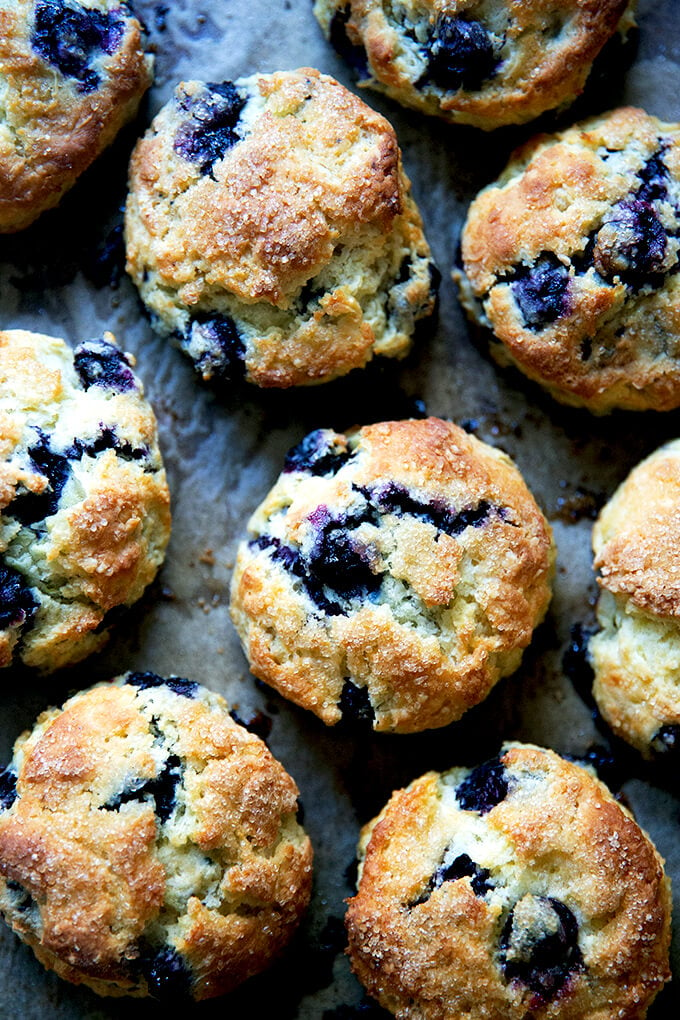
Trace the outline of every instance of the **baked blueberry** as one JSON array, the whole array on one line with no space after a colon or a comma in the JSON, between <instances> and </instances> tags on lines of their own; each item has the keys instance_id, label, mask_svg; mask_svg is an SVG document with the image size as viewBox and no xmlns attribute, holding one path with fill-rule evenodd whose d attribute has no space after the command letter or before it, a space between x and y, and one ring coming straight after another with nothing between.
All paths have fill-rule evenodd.
<instances>
[{"instance_id":1,"label":"baked blueberry","mask_svg":"<svg viewBox=\"0 0 680 1020\"><path fill-rule=\"evenodd\" d=\"M455 768L443 773L429 772L394 794L378 816L362 828L358 849L359 877L356 895L349 900L346 918L351 966L369 994L396 1017L424 1020L549 1017L553 1020L582 1020L586 1017L643 1016L669 976L670 890L661 859L647 835L590 770L532 745L506 744L497 761L507 777L507 791L483 812L462 807L459 791L478 784L480 771Z\"/></svg>"},{"instance_id":2,"label":"baked blueberry","mask_svg":"<svg viewBox=\"0 0 680 1020\"><path fill-rule=\"evenodd\" d=\"M456 794L460 807L465 810L475 811L481 814L485 814L505 798L508 792L508 778L503 763L499 758L495 758L475 768L463 781L457 789Z\"/></svg>"},{"instance_id":3,"label":"baked blueberry","mask_svg":"<svg viewBox=\"0 0 680 1020\"><path fill-rule=\"evenodd\" d=\"M483 82L494 75L499 62L495 54L492 39L482 23L478 21L444 15L439 18L435 24L433 33L427 45L428 59L426 76L443 91L455 91L462 87L468 90L478 89Z\"/></svg>"},{"instance_id":4,"label":"baked blueberry","mask_svg":"<svg viewBox=\"0 0 680 1020\"><path fill-rule=\"evenodd\" d=\"M556 321L569 311L569 297L570 281L568 269L552 254L544 253L533 266L523 267L515 273L511 285L513 294L526 326L532 330L540 330Z\"/></svg>"},{"instance_id":5,"label":"baked blueberry","mask_svg":"<svg viewBox=\"0 0 680 1020\"><path fill-rule=\"evenodd\" d=\"M72 0L36 0L34 28L31 39L32 47L41 57L67 77L76 78L82 92L92 92L100 83L100 76L91 64L102 54L110 55L119 47L125 33L125 24L121 8L103 12L95 9L88 9Z\"/></svg>"},{"instance_id":6,"label":"baked blueberry","mask_svg":"<svg viewBox=\"0 0 680 1020\"><path fill-rule=\"evenodd\" d=\"M74 351L74 366L83 387L86 391L92 386L98 386L122 393L127 392L137 387L138 383L133 372L134 360L105 337L79 344Z\"/></svg>"},{"instance_id":7,"label":"baked blueberry","mask_svg":"<svg viewBox=\"0 0 680 1020\"><path fill-rule=\"evenodd\" d=\"M173 148L178 155L198 165L201 173L209 173L217 161L223 158L228 149L239 141L241 134L237 129L241 112L247 101L247 92L238 89L232 82L206 83L202 92L185 93L180 89L175 100L187 118L180 123L174 138Z\"/></svg>"}]
</instances>

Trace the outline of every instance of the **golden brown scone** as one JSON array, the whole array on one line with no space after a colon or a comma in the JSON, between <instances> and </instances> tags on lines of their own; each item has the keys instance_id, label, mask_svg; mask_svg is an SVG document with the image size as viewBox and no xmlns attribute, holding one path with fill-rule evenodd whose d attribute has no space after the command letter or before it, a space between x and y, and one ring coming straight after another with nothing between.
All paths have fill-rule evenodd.
<instances>
[{"instance_id":1,"label":"golden brown scone","mask_svg":"<svg viewBox=\"0 0 680 1020\"><path fill-rule=\"evenodd\" d=\"M594 562L601 590L596 612L601 629L589 640L589 655L595 674L593 693L604 718L618 734L648 757L680 752L680 520L680 439L665 445L639 464L629 475L602 510L593 529Z\"/></svg>"},{"instance_id":2,"label":"golden brown scone","mask_svg":"<svg viewBox=\"0 0 680 1020\"><path fill-rule=\"evenodd\" d=\"M189 680L132 672L76 695L60 709L49 709L16 743L13 761L0 777L0 911L43 964L71 982L85 984L101 995L149 995L171 1001L219 996L266 967L288 942L307 904L311 889L312 848L296 817L298 787L261 741L231 719L225 700Z\"/></svg>"},{"instance_id":3,"label":"golden brown scone","mask_svg":"<svg viewBox=\"0 0 680 1020\"><path fill-rule=\"evenodd\" d=\"M437 276L405 175L395 133L391 125L332 78L305 68L216 84L182 82L136 148L131 164L126 220L127 267L159 332L170 337L189 355L204 378L242 376L262 387L285 387L326 381L365 365L374 355L401 357L409 350L416 321L432 313Z\"/></svg>"},{"instance_id":4,"label":"golden brown scone","mask_svg":"<svg viewBox=\"0 0 680 1020\"><path fill-rule=\"evenodd\" d=\"M80 344L73 352L59 339L20 330L0 332L0 668L19 660L46 673L79 660L104 645L116 608L136 602L161 566L170 534L169 494L158 442L155 416L132 369L135 360L117 347L112 335Z\"/></svg>"},{"instance_id":5,"label":"golden brown scone","mask_svg":"<svg viewBox=\"0 0 680 1020\"><path fill-rule=\"evenodd\" d=\"M12 232L28 226L43 211L54 206L135 113L142 96L151 83L152 57L145 52L140 22L117 0L3 0L0 6L0 84L2 92L2 115L0 119L0 232Z\"/></svg>"},{"instance_id":6,"label":"golden brown scone","mask_svg":"<svg viewBox=\"0 0 680 1020\"><path fill-rule=\"evenodd\" d=\"M481 192L471 205L462 237L462 271L454 271L468 312L500 341L493 350L500 361L510 361L564 403L584 406L599 414L614 408L668 410L680 405L680 291L679 259L680 125L663 123L636 108L621 108L552 136L539 136L516 152L498 181Z\"/></svg>"},{"instance_id":7,"label":"golden brown scone","mask_svg":"<svg viewBox=\"0 0 680 1020\"><path fill-rule=\"evenodd\" d=\"M517 3L500 0L402 0L397 4L380 0L315 0L314 11L330 43L353 66L361 86L373 87L408 107L455 122L473 125L486 130L532 120L543 112L570 103L582 91L594 60L617 29L623 37L634 24L634 2L623 0L523 0Z\"/></svg>"},{"instance_id":8,"label":"golden brown scone","mask_svg":"<svg viewBox=\"0 0 680 1020\"><path fill-rule=\"evenodd\" d=\"M431 772L394 794L379 816L363 829L359 846L360 876L357 894L350 900L346 919L352 967L371 995L401 1020L640 1020L669 976L670 886L660 857L648 837L591 771L532 745L506 744L498 757L472 770L455 768L442 774Z\"/></svg>"},{"instance_id":9,"label":"golden brown scone","mask_svg":"<svg viewBox=\"0 0 680 1020\"><path fill-rule=\"evenodd\" d=\"M433 418L380 423L339 435L328 429L312 432L288 454L283 473L249 523L249 539L241 544L232 582L232 616L254 674L331 725L343 718L371 722L375 729L409 733L448 724L485 698L497 681L514 670L548 606L554 553L551 530L515 466L504 453L485 445L450 422Z\"/></svg>"}]
</instances>

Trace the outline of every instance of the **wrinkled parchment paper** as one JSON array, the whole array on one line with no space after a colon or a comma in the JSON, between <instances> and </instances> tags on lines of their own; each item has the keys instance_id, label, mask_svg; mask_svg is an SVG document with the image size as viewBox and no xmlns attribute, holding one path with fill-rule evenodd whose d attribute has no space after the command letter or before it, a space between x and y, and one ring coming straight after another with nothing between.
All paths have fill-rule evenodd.
<instances>
[{"instance_id":1,"label":"wrinkled parchment paper","mask_svg":"<svg viewBox=\"0 0 680 1020\"><path fill-rule=\"evenodd\" d=\"M314 896L309 913L285 960L228 997L195 1007L196 1017L253 1016L334 1020L356 1017L364 995L343 954L344 899L352 893L354 848L360 826L380 809L391 792L427 770L480 761L507 739L533 741L576 756L609 743L562 663L573 624L590 618L595 590L589 543L593 514L637 461L666 439L680 435L680 415L616 415L603 419L562 408L516 374L495 368L463 319L449 274L466 205L479 188L497 176L514 146L537 128L505 129L490 135L429 120L368 92L363 97L394 123L443 281L438 326L406 362L313 390L277 393L244 388L218 394L197 383L189 361L153 335L131 284L124 277L116 284L116 249L103 258L122 218L127 161L135 139L180 80L192 77L215 81L276 69L315 66L354 88L351 73L325 43L307 0L170 0L166 5L139 0L138 5L157 53L156 83L139 118L56 211L22 234L0 240L1 327L22 327L62 336L73 344L109 329L138 358L138 370L156 410L173 499L174 529L163 574L102 654L68 674L44 679L5 670L0 695L0 761L9 760L13 741L41 710L78 688L131 668L186 675L224 694L243 720L272 724L267 742L300 786L306 825L316 852ZM429 413L470 423L480 438L503 448L515 459L555 529L559 558L553 606L517 674L500 684L487 702L447 729L416 736L350 735L326 729L318 720L253 682L228 615L228 585L236 547L249 515L277 476L285 451L312 427L339 427L414 414L422 400ZM636 103L663 119L680 121L680 6L677 0L640 0L638 43L626 61L607 65L572 112L540 123L547 131L621 103ZM168 1007L130 999L103 999L49 975L10 931L0 925L0 1019L109 1020L161 1017ZM679 806L671 775L654 773L617 747L611 776L663 854L675 883L675 921L680 934ZM680 1017L680 991L671 984L650 1012L654 1020ZM675 936L675 973L680 986L680 937Z\"/></svg>"}]
</instances>

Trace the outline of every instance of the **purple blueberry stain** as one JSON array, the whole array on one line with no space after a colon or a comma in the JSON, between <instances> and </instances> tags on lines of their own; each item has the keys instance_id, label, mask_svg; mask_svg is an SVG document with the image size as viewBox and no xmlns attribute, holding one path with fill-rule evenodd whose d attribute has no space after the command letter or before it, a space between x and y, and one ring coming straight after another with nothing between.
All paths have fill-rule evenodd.
<instances>
[{"instance_id":1,"label":"purple blueberry stain","mask_svg":"<svg viewBox=\"0 0 680 1020\"><path fill-rule=\"evenodd\" d=\"M74 1L66 3L61 0L37 0L31 44L35 52L47 63L59 70L64 76L75 79L81 92L88 93L94 91L100 83L102 76L91 66L101 54L111 55L117 50L125 33L125 16L122 8L104 12L85 8Z\"/></svg>"},{"instance_id":2,"label":"purple blueberry stain","mask_svg":"<svg viewBox=\"0 0 680 1020\"><path fill-rule=\"evenodd\" d=\"M346 439L329 429L318 429L309 433L295 446L290 450L286 456L283 469L284 473L297 471L319 476L335 474L349 459L352 455L352 451L348 450Z\"/></svg>"},{"instance_id":3,"label":"purple blueberry stain","mask_svg":"<svg viewBox=\"0 0 680 1020\"><path fill-rule=\"evenodd\" d=\"M158 775L150 779L146 778L134 777L127 782L123 790L111 798L102 806L102 810L117 811L123 805L130 802L140 802L154 801L155 813L161 823L167 822L173 811L176 801L176 788L182 776L181 760L175 755L169 755L163 765Z\"/></svg>"},{"instance_id":4,"label":"purple blueberry stain","mask_svg":"<svg viewBox=\"0 0 680 1020\"><path fill-rule=\"evenodd\" d=\"M39 607L39 603L30 587L27 586L23 577L20 573L7 565L0 558L0 629L5 629L13 627L23 630L30 625Z\"/></svg>"},{"instance_id":5,"label":"purple blueberry stain","mask_svg":"<svg viewBox=\"0 0 680 1020\"><path fill-rule=\"evenodd\" d=\"M624 283L637 290L646 285L658 285L664 272L667 246L667 233L652 204L637 198L630 198L616 204L609 217L605 220L596 237L593 250L593 264L598 273L610 283L617 277Z\"/></svg>"},{"instance_id":6,"label":"purple blueberry stain","mask_svg":"<svg viewBox=\"0 0 680 1020\"><path fill-rule=\"evenodd\" d=\"M223 158L227 151L241 140L243 129L238 127L241 113L247 101L247 94L232 82L227 81L220 83L207 83L198 94L190 96L180 90L177 100L180 110L188 115L177 130L173 145L175 153L185 160L196 164L202 174L211 173L216 162Z\"/></svg>"},{"instance_id":7,"label":"purple blueberry stain","mask_svg":"<svg viewBox=\"0 0 680 1020\"><path fill-rule=\"evenodd\" d=\"M244 375L245 344L233 319L223 315L200 314L193 318L181 343L193 359L198 372L206 378L216 377L225 380L230 380Z\"/></svg>"},{"instance_id":8,"label":"purple blueberry stain","mask_svg":"<svg viewBox=\"0 0 680 1020\"><path fill-rule=\"evenodd\" d=\"M131 366L131 358L115 345L104 339L100 338L80 344L74 351L74 366L84 391L96 386L122 393L139 388Z\"/></svg>"},{"instance_id":9,"label":"purple blueberry stain","mask_svg":"<svg viewBox=\"0 0 680 1020\"><path fill-rule=\"evenodd\" d=\"M658 151L646 161L637 176L641 183L635 194L635 198L643 202L664 201L668 195L668 187L669 173L663 157L665 152L668 147L668 143L663 143Z\"/></svg>"},{"instance_id":10,"label":"purple blueberry stain","mask_svg":"<svg viewBox=\"0 0 680 1020\"><path fill-rule=\"evenodd\" d=\"M36 429L38 440L27 449L31 466L34 472L46 479L46 485L42 492L19 492L6 510L9 514L25 527L43 521L57 511L61 494L71 472L69 456L52 451L47 436L40 430Z\"/></svg>"},{"instance_id":11,"label":"purple blueberry stain","mask_svg":"<svg viewBox=\"0 0 680 1020\"><path fill-rule=\"evenodd\" d=\"M496 757L473 769L467 777L457 786L456 795L458 803L463 810L475 811L482 815L487 813L504 800L509 791L509 785L507 773L500 757Z\"/></svg>"},{"instance_id":12,"label":"purple blueberry stain","mask_svg":"<svg viewBox=\"0 0 680 1020\"><path fill-rule=\"evenodd\" d=\"M425 51L428 61L427 70L423 80L430 81L443 90L455 91L461 88L468 90L477 90L496 74L500 62L496 55L493 42L487 30L481 22L448 15L439 16Z\"/></svg>"},{"instance_id":13,"label":"purple blueberry stain","mask_svg":"<svg viewBox=\"0 0 680 1020\"><path fill-rule=\"evenodd\" d=\"M482 527L494 516L505 516L505 508L493 507L486 499L473 506L457 510L453 508L443 499L421 500L411 495L405 487L392 482L370 490L362 490L377 508L380 514L394 514L398 516L410 516L432 525L439 531L454 537L460 535L469 527Z\"/></svg>"},{"instance_id":14,"label":"purple blueberry stain","mask_svg":"<svg viewBox=\"0 0 680 1020\"><path fill-rule=\"evenodd\" d=\"M553 253L545 253L531 266L522 266L516 270L510 283L514 299L518 306L525 324L531 330L540 331L568 313L570 309L570 293L571 281L568 269L561 263Z\"/></svg>"},{"instance_id":15,"label":"purple blueberry stain","mask_svg":"<svg viewBox=\"0 0 680 1020\"><path fill-rule=\"evenodd\" d=\"M0 773L0 810L9 810L18 797L17 788L17 777L14 771L8 768Z\"/></svg>"},{"instance_id":16,"label":"purple blueberry stain","mask_svg":"<svg viewBox=\"0 0 680 1020\"><path fill-rule=\"evenodd\" d=\"M364 523L375 523L372 515L359 510L336 519L327 514L325 520L311 521L319 527L314 544L310 552L303 558L306 577L306 588L313 601L329 615L344 615L347 611L343 603L349 600L370 598L378 593L382 582L381 573L374 571L372 550L352 533Z\"/></svg>"},{"instance_id":17,"label":"purple blueberry stain","mask_svg":"<svg viewBox=\"0 0 680 1020\"><path fill-rule=\"evenodd\" d=\"M578 942L578 923L572 911L558 899L528 894L515 904L508 917L500 936L500 958L502 971L508 981L521 983L546 1002L553 1000L572 975L583 969L583 958Z\"/></svg>"},{"instance_id":18,"label":"purple blueberry stain","mask_svg":"<svg viewBox=\"0 0 680 1020\"><path fill-rule=\"evenodd\" d=\"M199 685L195 682L181 677L172 677L164 678L150 671L128 673L125 678L125 683L135 687L139 690L145 690L163 687L170 690L177 695L192 699L196 697Z\"/></svg>"}]
</instances>

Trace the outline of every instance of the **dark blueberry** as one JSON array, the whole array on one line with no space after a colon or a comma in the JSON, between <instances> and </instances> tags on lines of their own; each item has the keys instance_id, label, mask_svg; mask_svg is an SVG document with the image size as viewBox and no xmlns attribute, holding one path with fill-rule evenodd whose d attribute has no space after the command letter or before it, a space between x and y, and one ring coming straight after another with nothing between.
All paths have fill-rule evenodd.
<instances>
[{"instance_id":1,"label":"dark blueberry","mask_svg":"<svg viewBox=\"0 0 680 1020\"><path fill-rule=\"evenodd\" d=\"M9 809L18 797L16 786L17 780L16 774L8 768L0 773L0 809L5 810Z\"/></svg>"},{"instance_id":2,"label":"dark blueberry","mask_svg":"<svg viewBox=\"0 0 680 1020\"><path fill-rule=\"evenodd\" d=\"M372 571L370 551L359 542L352 533L366 518L361 515L356 518L349 516L343 521L328 520L321 528L314 546L305 563L307 591L318 606L330 614L342 614L345 610L333 598L326 595L326 589L343 599L366 598L378 592L382 581L381 575Z\"/></svg>"},{"instance_id":3,"label":"dark blueberry","mask_svg":"<svg viewBox=\"0 0 680 1020\"><path fill-rule=\"evenodd\" d=\"M467 854L460 854L451 860L448 851L441 864L436 870L423 894L410 905L414 906L427 901L434 890L438 888L446 882L458 880L465 877L470 877L473 893L482 898L493 886L489 881L490 872L476 864Z\"/></svg>"},{"instance_id":4,"label":"dark blueberry","mask_svg":"<svg viewBox=\"0 0 680 1020\"><path fill-rule=\"evenodd\" d=\"M304 572L299 554L291 548L281 543L280 539L270 536L260 536L249 543L250 547L269 551L273 559L281 564L284 568L301 577L304 576Z\"/></svg>"},{"instance_id":5,"label":"dark blueberry","mask_svg":"<svg viewBox=\"0 0 680 1020\"><path fill-rule=\"evenodd\" d=\"M680 756L680 725L676 724L666 724L657 730L650 742L651 748L655 754L662 756L666 756L675 758Z\"/></svg>"},{"instance_id":6,"label":"dark blueberry","mask_svg":"<svg viewBox=\"0 0 680 1020\"><path fill-rule=\"evenodd\" d=\"M206 378L216 377L227 380L243 375L243 364L245 357L245 344L232 318L226 316L199 314L191 321L188 331L182 343L188 350L195 364L197 371Z\"/></svg>"},{"instance_id":7,"label":"dark blueberry","mask_svg":"<svg viewBox=\"0 0 680 1020\"><path fill-rule=\"evenodd\" d=\"M540 330L552 323L569 311L570 276L566 267L551 253L544 253L532 267L522 267L517 270L511 282L512 292L527 327L533 330Z\"/></svg>"},{"instance_id":8,"label":"dark blueberry","mask_svg":"<svg viewBox=\"0 0 680 1020\"><path fill-rule=\"evenodd\" d=\"M27 526L44 520L57 511L61 493L68 479L71 469L68 456L51 451L46 435L40 433L37 443L27 449L34 471L46 478L48 483L42 493L25 492L17 495L8 508L8 513L23 525Z\"/></svg>"},{"instance_id":9,"label":"dark blueberry","mask_svg":"<svg viewBox=\"0 0 680 1020\"><path fill-rule=\"evenodd\" d=\"M131 368L128 356L115 345L104 339L100 338L80 344L74 351L74 365L82 386L86 391L92 386L99 386L119 392L126 392L136 388L137 383Z\"/></svg>"},{"instance_id":10,"label":"dark blueberry","mask_svg":"<svg viewBox=\"0 0 680 1020\"><path fill-rule=\"evenodd\" d=\"M141 954L139 962L139 968L147 982L149 994L153 997L163 1002L170 1002L186 1000L190 997L192 980L190 972L182 957L174 948L169 947L155 953L149 950Z\"/></svg>"},{"instance_id":11,"label":"dark blueberry","mask_svg":"<svg viewBox=\"0 0 680 1020\"><path fill-rule=\"evenodd\" d=\"M578 943L578 924L572 911L558 899L526 895L512 909L501 934L500 945L501 966L508 981L519 981L547 1002L555 997L571 975L583 967L583 958Z\"/></svg>"},{"instance_id":12,"label":"dark blueberry","mask_svg":"<svg viewBox=\"0 0 680 1020\"><path fill-rule=\"evenodd\" d=\"M177 694L189 698L194 698L198 689L198 683L184 678L176 677L163 678L152 672L134 672L127 675L125 682L142 690L164 686L168 688Z\"/></svg>"},{"instance_id":13,"label":"dark blueberry","mask_svg":"<svg viewBox=\"0 0 680 1020\"><path fill-rule=\"evenodd\" d=\"M174 151L185 160L196 163L203 174L210 172L217 161L240 140L241 135L236 129L248 97L231 82L227 81L220 83L210 83L196 96L180 95L178 101L180 108L190 116L180 125L173 143Z\"/></svg>"},{"instance_id":14,"label":"dark blueberry","mask_svg":"<svg viewBox=\"0 0 680 1020\"><path fill-rule=\"evenodd\" d=\"M345 679L339 703L339 707L342 714L343 722L372 727L375 715L367 686L359 687L349 679Z\"/></svg>"},{"instance_id":15,"label":"dark blueberry","mask_svg":"<svg viewBox=\"0 0 680 1020\"><path fill-rule=\"evenodd\" d=\"M491 38L485 27L478 21L445 15L439 18L434 28L434 32L427 45L428 67L425 77L444 90L454 91L462 87L468 90L478 90L483 83L494 75L499 65Z\"/></svg>"},{"instance_id":16,"label":"dark blueberry","mask_svg":"<svg viewBox=\"0 0 680 1020\"><path fill-rule=\"evenodd\" d=\"M598 232L593 252L593 263L598 273L606 280L611 281L617 276L625 283L636 289L648 284L653 285L660 283L664 269L667 244L667 234L652 205L638 199L630 199L617 204Z\"/></svg>"},{"instance_id":17,"label":"dark blueberry","mask_svg":"<svg viewBox=\"0 0 680 1020\"><path fill-rule=\"evenodd\" d=\"M6 885L7 890L12 894L14 900L13 909L21 913L25 913L37 906L36 902L30 893L19 883L13 880L7 880Z\"/></svg>"},{"instance_id":18,"label":"dark blueberry","mask_svg":"<svg viewBox=\"0 0 680 1020\"><path fill-rule=\"evenodd\" d=\"M76 79L82 92L92 92L100 83L100 76L90 65L101 53L112 54L118 47L125 31L125 21L121 10L102 12L84 8L76 2L66 3L61 0L37 0L35 8L35 20L31 43L34 50L45 61L58 69L63 75Z\"/></svg>"},{"instance_id":19,"label":"dark blueberry","mask_svg":"<svg viewBox=\"0 0 680 1020\"><path fill-rule=\"evenodd\" d=\"M283 472L304 471L314 475L334 474L351 456L344 438L327 429L318 429L304 436L301 442L292 448L285 457Z\"/></svg>"},{"instance_id":20,"label":"dark blueberry","mask_svg":"<svg viewBox=\"0 0 680 1020\"><path fill-rule=\"evenodd\" d=\"M25 583L23 576L0 560L0 629L5 629L11 626L24 628L29 625L38 609L39 603L31 590Z\"/></svg>"},{"instance_id":21,"label":"dark blueberry","mask_svg":"<svg viewBox=\"0 0 680 1020\"><path fill-rule=\"evenodd\" d=\"M73 445L65 451L65 456L73 460L79 460L85 455L93 457L109 449L114 450L120 459L130 461L137 461L149 456L149 447L134 447L127 441L121 442L114 427L102 425L98 433L93 439L86 441L78 438L74 439Z\"/></svg>"},{"instance_id":22,"label":"dark blueberry","mask_svg":"<svg viewBox=\"0 0 680 1020\"><path fill-rule=\"evenodd\" d=\"M462 533L466 528L483 526L494 512L503 515L502 508L494 509L485 499L476 506L457 511L449 506L444 500L433 500L426 502L413 497L405 487L391 483L375 489L367 495L382 514L392 514L412 516L432 525L441 531L453 537Z\"/></svg>"},{"instance_id":23,"label":"dark blueberry","mask_svg":"<svg viewBox=\"0 0 680 1020\"><path fill-rule=\"evenodd\" d=\"M669 177L668 170L663 157L667 147L665 144L655 155L648 159L637 175L641 183L639 188L635 194L636 198L644 202L661 201L667 199L667 189Z\"/></svg>"},{"instance_id":24,"label":"dark blueberry","mask_svg":"<svg viewBox=\"0 0 680 1020\"><path fill-rule=\"evenodd\" d=\"M101 807L105 810L116 811L124 804L134 801L142 802L152 798L155 803L155 812L161 822L167 821L175 806L175 796L177 784L180 780L182 772L180 759L174 755L169 755L158 775L152 779L137 778L130 781L123 791L113 797Z\"/></svg>"},{"instance_id":25,"label":"dark blueberry","mask_svg":"<svg viewBox=\"0 0 680 1020\"><path fill-rule=\"evenodd\" d=\"M364 78L370 75L366 51L362 45L354 42L350 39L347 28L351 15L351 6L348 2L344 7L338 9L331 19L329 30L329 40L334 49L341 55L360 77Z\"/></svg>"},{"instance_id":26,"label":"dark blueberry","mask_svg":"<svg viewBox=\"0 0 680 1020\"><path fill-rule=\"evenodd\" d=\"M456 797L461 808L485 814L505 799L509 790L508 780L505 768L499 756L484 763L476 768L461 782L456 791Z\"/></svg>"}]
</instances>

